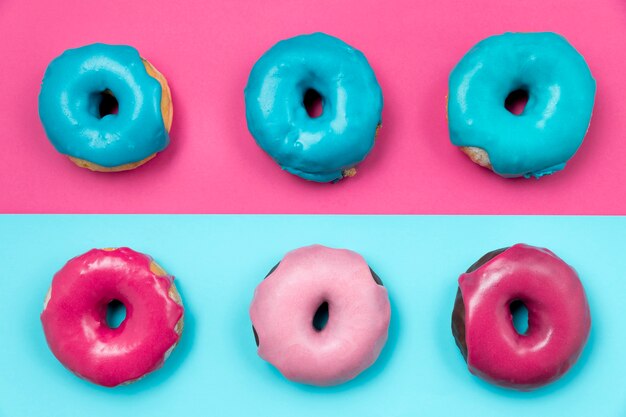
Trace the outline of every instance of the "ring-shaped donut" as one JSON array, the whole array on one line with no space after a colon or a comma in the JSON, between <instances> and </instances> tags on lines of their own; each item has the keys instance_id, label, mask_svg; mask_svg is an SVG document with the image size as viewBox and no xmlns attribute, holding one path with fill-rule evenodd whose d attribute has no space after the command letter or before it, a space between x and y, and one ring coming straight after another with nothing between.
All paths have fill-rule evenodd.
<instances>
[{"instance_id":1,"label":"ring-shaped donut","mask_svg":"<svg viewBox=\"0 0 626 417\"><path fill-rule=\"evenodd\" d=\"M522 390L531 390L555 381L568 371L578 359L588 339L591 323L590 312L585 292L575 270L549 250L522 244L517 244L509 248L490 252L474 264L458 279L459 287L452 317L452 330L456 341L472 373L490 382L504 387ZM519 334L514 325L510 304L522 302L528 312L528 328L524 334Z\"/></svg>"},{"instance_id":2,"label":"ring-shaped donut","mask_svg":"<svg viewBox=\"0 0 626 417\"><path fill-rule=\"evenodd\" d=\"M540 177L563 169L568 161L579 148L588 129L594 103L596 84L584 59L563 37L554 33L507 33L487 38L473 47L454 68L449 78L448 121L451 142L462 149L475 163L491 169L502 177ZM528 95L528 100L521 114L517 115L504 108L508 95L520 89Z\"/></svg>"},{"instance_id":3,"label":"ring-shaped donut","mask_svg":"<svg viewBox=\"0 0 626 417\"><path fill-rule=\"evenodd\" d=\"M52 352L63 365L77 375L96 384L111 387L132 382L161 367L178 342L183 329L183 308L181 299L171 277L147 255L136 252L128 248L113 249L95 249L72 259L55 275L45 301L41 319L47 342ZM116 299L126 307L126 317L117 328L110 328L106 318L108 304Z\"/></svg>"},{"instance_id":4,"label":"ring-shaped donut","mask_svg":"<svg viewBox=\"0 0 626 417\"><path fill-rule=\"evenodd\" d=\"M390 317L390 307L387 291L380 280L360 255L351 251L315 245L297 249L288 253L282 260L256 288L250 310L259 356L272 364L289 380L320 386L336 385L352 379L375 362L387 340ZM324 303L327 307L328 317L325 326L316 329L314 321L316 313Z\"/></svg>"},{"instance_id":5,"label":"ring-shaped donut","mask_svg":"<svg viewBox=\"0 0 626 417\"><path fill-rule=\"evenodd\" d=\"M93 44L66 51L50 63L45 73L39 97L39 115L49 140L60 153L68 156L78 166L101 172L122 171L136 168L152 158L169 144L169 133L173 114L170 90L164 77L132 47L121 45ZM117 103L117 113L101 114L103 100L113 98Z\"/></svg>"},{"instance_id":6,"label":"ring-shaped donut","mask_svg":"<svg viewBox=\"0 0 626 417\"><path fill-rule=\"evenodd\" d=\"M382 92L371 67L363 54L337 38L321 33L302 35L279 42L263 55L256 63L251 71L245 92L246 114L248 128L258 145L276 161L284 170L308 180L319 182L333 182L356 173L355 165L362 161L372 149L380 125L383 102ZM306 94L312 89L321 96L322 112L319 117L310 117L304 103Z\"/></svg>"}]
</instances>

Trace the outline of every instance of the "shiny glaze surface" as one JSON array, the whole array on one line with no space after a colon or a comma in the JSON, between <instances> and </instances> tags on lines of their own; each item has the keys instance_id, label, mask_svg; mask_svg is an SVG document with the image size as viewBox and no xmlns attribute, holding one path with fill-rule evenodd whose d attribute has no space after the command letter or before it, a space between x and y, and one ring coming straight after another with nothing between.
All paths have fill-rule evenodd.
<instances>
[{"instance_id":1,"label":"shiny glaze surface","mask_svg":"<svg viewBox=\"0 0 626 417\"><path fill-rule=\"evenodd\" d=\"M558 379L577 361L588 339L591 322L589 308L584 290L576 271L549 250L521 244L517 244L497 255L475 270L460 276L459 285L465 307L465 339L467 350L467 364L471 372L490 382L506 387L524 390L534 389ZM528 330L522 335L515 330L509 306L515 300L522 300L528 311Z\"/></svg>"},{"instance_id":2,"label":"shiny glaze surface","mask_svg":"<svg viewBox=\"0 0 626 417\"><path fill-rule=\"evenodd\" d=\"M169 292L173 284L173 276L156 274L150 267L152 261L150 257L127 248L119 248L111 251L94 249L69 261L54 277L49 298L41 315L41 319L48 344L52 352L63 365L79 376L97 384L110 387L135 380L160 367L169 351L179 341L179 335L174 329L183 315L183 307L170 297ZM110 328L106 321L107 304L113 300L121 301L126 308L126 318L116 329Z\"/></svg>"},{"instance_id":3,"label":"shiny glaze surface","mask_svg":"<svg viewBox=\"0 0 626 417\"><path fill-rule=\"evenodd\" d=\"M293 381L320 386L336 385L352 379L375 362L387 340L390 317L390 305L386 289L376 281L365 260L355 252L316 245L297 249L288 253L273 271L256 288L250 310L250 315L258 340L258 355L272 364L287 378ZM318 331L311 324L318 307L325 301L329 306L328 322L322 330Z\"/></svg>"},{"instance_id":4,"label":"shiny glaze surface","mask_svg":"<svg viewBox=\"0 0 626 417\"><path fill-rule=\"evenodd\" d=\"M595 98L596 84L584 59L562 36L554 33L507 33L485 39L472 48L453 69L449 79L448 117L450 138L454 145L465 147L477 147L487 151L493 170L503 177L538 177L561 170L581 145L589 125ZM504 107L505 100L510 93L518 89L527 90L528 101L521 115L514 115Z\"/></svg>"},{"instance_id":5,"label":"shiny glaze surface","mask_svg":"<svg viewBox=\"0 0 626 417\"><path fill-rule=\"evenodd\" d=\"M253 67L245 90L246 116L249 130L259 146L273 158L284 170L308 180L320 182L329 182L341 179L345 170L362 161L370 151L374 144L377 128L381 123L381 115L383 104L382 92L371 67L363 54L337 38L321 33L302 35L279 42L263 55ZM321 116L314 118L309 116L303 102L307 89L313 89L321 95L323 108Z\"/></svg>"},{"instance_id":6,"label":"shiny glaze surface","mask_svg":"<svg viewBox=\"0 0 626 417\"><path fill-rule=\"evenodd\" d=\"M158 81L149 75L139 54L132 46L93 44L68 50L51 62L45 73L39 97L39 115L49 139L60 153L97 164L104 167L113 167L140 161L166 148L169 142L169 136L165 128L161 108L162 88ZM118 114L110 114L100 118L99 107L102 92L110 90L119 103Z\"/></svg>"}]
</instances>

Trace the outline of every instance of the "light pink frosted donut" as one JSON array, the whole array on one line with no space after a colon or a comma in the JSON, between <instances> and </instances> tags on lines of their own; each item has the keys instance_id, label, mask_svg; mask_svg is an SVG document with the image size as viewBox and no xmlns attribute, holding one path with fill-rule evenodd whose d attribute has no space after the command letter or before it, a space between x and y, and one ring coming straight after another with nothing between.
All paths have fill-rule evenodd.
<instances>
[{"instance_id":1,"label":"light pink frosted donut","mask_svg":"<svg viewBox=\"0 0 626 417\"><path fill-rule=\"evenodd\" d=\"M362 257L353 251L314 245L290 251L277 266L256 289L250 309L250 315L257 340L259 356L272 364L289 380L313 385L326 386L339 384L352 379L375 362L387 340L390 317L390 306L387 291ZM328 303L328 321L322 330L317 330L312 323L319 306Z\"/></svg>"}]
</instances>

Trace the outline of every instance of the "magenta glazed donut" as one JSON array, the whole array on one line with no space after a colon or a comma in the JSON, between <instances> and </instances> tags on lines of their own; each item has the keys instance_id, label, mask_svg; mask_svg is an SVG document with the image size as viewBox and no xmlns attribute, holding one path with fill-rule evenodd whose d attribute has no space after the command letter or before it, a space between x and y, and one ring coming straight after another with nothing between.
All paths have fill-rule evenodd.
<instances>
[{"instance_id":1,"label":"magenta glazed donut","mask_svg":"<svg viewBox=\"0 0 626 417\"><path fill-rule=\"evenodd\" d=\"M171 277L148 256L126 248L112 249L94 249L69 261L54 277L45 301L41 319L48 344L52 352L63 365L78 376L97 384L110 387L133 382L160 367L177 344L183 328L183 308L181 299ZM114 300L121 302L126 307L126 317L117 328L109 327L106 317L108 304Z\"/></svg>"},{"instance_id":2,"label":"magenta glazed donut","mask_svg":"<svg viewBox=\"0 0 626 417\"><path fill-rule=\"evenodd\" d=\"M459 277L459 287L452 316L452 331L457 344L466 360L470 372L490 382L504 387L522 390L531 390L555 381L567 372L578 359L587 341L591 324L590 313L584 289L575 270L549 250L522 244L517 244L512 247L489 252ZM518 333L513 324L511 303L522 302L528 310L528 328L524 334Z\"/></svg>"},{"instance_id":3,"label":"magenta glazed donut","mask_svg":"<svg viewBox=\"0 0 626 417\"><path fill-rule=\"evenodd\" d=\"M390 317L390 307L387 291L378 277L359 254L349 250L328 248L320 245L315 245L297 249L288 253L256 289L250 309L250 314L260 357L274 365L287 379L307 384L322 386L336 385L352 379L375 362L387 340ZM326 323L318 322L327 310Z\"/></svg>"}]
</instances>

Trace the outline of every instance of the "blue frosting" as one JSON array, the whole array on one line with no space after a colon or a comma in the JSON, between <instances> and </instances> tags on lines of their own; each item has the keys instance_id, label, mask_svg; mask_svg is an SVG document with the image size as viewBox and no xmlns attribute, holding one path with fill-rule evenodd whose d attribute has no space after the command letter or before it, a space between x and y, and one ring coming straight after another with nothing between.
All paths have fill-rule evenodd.
<instances>
[{"instance_id":1,"label":"blue frosting","mask_svg":"<svg viewBox=\"0 0 626 417\"><path fill-rule=\"evenodd\" d=\"M490 37L480 42L468 52L452 71L449 80L448 116L450 137L453 144L464 147L478 147L487 151L494 171L504 177L532 176L539 177L563 169L566 163L575 153L581 144L588 128L594 103L596 84L584 59L562 36L554 33L507 33L502 35ZM507 96L518 88L528 92L528 101L521 115L515 115L506 110L504 103Z\"/></svg>"},{"instance_id":2,"label":"blue frosting","mask_svg":"<svg viewBox=\"0 0 626 417\"><path fill-rule=\"evenodd\" d=\"M51 62L46 71L39 98L39 115L49 139L59 152L106 167L113 167L142 160L166 147L170 140L165 128L160 106L162 92L160 83L148 74L137 50L129 46L94 44L68 50ZM98 107L102 98L101 94L109 89L118 102L118 113L99 117Z\"/></svg>"},{"instance_id":3,"label":"blue frosting","mask_svg":"<svg viewBox=\"0 0 626 417\"><path fill-rule=\"evenodd\" d=\"M320 182L329 182L341 179L343 171L362 161L373 147L377 128L381 122L381 115L383 103L382 93L373 71L363 54L337 38L321 33L295 37L279 42L263 55L253 67L245 91L246 113L248 128L260 147L266 152L285 170L308 180ZM303 103L305 92L311 88L321 94L323 109L321 116L314 118L309 116Z\"/></svg>"}]
</instances>

